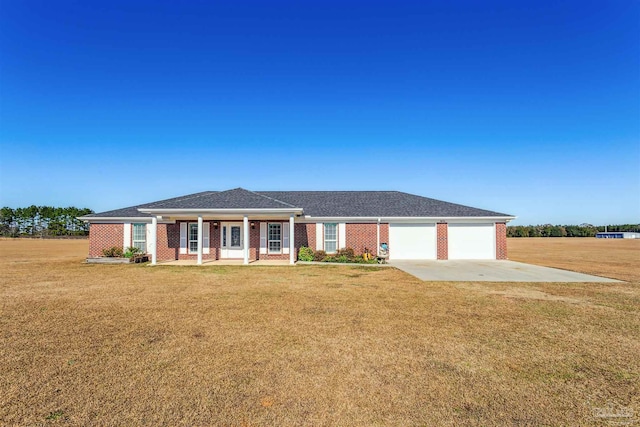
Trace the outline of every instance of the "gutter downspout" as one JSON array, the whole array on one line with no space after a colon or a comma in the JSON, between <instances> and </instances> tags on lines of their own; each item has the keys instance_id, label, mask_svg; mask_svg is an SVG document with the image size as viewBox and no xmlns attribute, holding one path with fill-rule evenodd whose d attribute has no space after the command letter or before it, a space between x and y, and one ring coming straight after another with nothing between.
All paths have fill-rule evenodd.
<instances>
[{"instance_id":1,"label":"gutter downspout","mask_svg":"<svg viewBox=\"0 0 640 427\"><path fill-rule=\"evenodd\" d=\"M377 221L377 240L376 255L380 254L379 253L380 243L380 226L381 218L378 218Z\"/></svg>"}]
</instances>

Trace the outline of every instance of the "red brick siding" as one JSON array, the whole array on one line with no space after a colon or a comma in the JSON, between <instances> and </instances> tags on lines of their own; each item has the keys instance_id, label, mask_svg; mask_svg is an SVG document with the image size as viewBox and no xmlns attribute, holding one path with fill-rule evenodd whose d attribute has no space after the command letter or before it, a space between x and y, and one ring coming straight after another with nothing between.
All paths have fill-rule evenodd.
<instances>
[{"instance_id":1,"label":"red brick siding","mask_svg":"<svg viewBox=\"0 0 640 427\"><path fill-rule=\"evenodd\" d=\"M381 223L380 228L380 244L385 243L389 244L389 224L387 223L385 224Z\"/></svg>"},{"instance_id":2,"label":"red brick siding","mask_svg":"<svg viewBox=\"0 0 640 427\"><path fill-rule=\"evenodd\" d=\"M179 245L179 224L158 224L157 233L157 259L162 261L167 260L174 260L178 259ZM149 224L146 226L150 227L153 225Z\"/></svg>"},{"instance_id":3,"label":"red brick siding","mask_svg":"<svg viewBox=\"0 0 640 427\"><path fill-rule=\"evenodd\" d=\"M249 223L249 260L268 259L277 259L275 258L266 258L269 256L266 254L259 254L260 240L260 221L249 221L254 223L254 228L252 229Z\"/></svg>"},{"instance_id":4,"label":"red brick siding","mask_svg":"<svg viewBox=\"0 0 640 427\"><path fill-rule=\"evenodd\" d=\"M90 244L89 251L89 257L97 257L102 256L103 249L114 247L114 246L123 249L124 239L124 224L97 224L90 224L89 233Z\"/></svg>"},{"instance_id":5,"label":"red brick siding","mask_svg":"<svg viewBox=\"0 0 640 427\"><path fill-rule=\"evenodd\" d=\"M448 223L437 223L437 260L448 260Z\"/></svg>"},{"instance_id":6,"label":"red brick siding","mask_svg":"<svg viewBox=\"0 0 640 427\"><path fill-rule=\"evenodd\" d=\"M157 259L161 261L178 259L191 260L197 259L197 254L179 254L180 238L180 222L194 222L192 221L178 221L173 224L158 224L157 233ZM103 249L115 246L122 248L124 241L123 237L124 229L124 224L90 224L90 247L89 256L101 256ZM362 253L365 247L373 252L377 252L377 223L368 224L358 223L356 224L346 224L346 246L354 249L358 254ZM298 250L302 245L316 249L316 223L296 223L294 229L296 258ZM260 236L260 221L252 221L256 226L249 230L250 240L249 260L261 259L288 260L289 254L259 254ZM204 260L220 259L220 220L206 220L210 225L210 254L203 254ZM380 243L388 243L389 237L389 224L380 224ZM289 227L288 221L278 220L284 227ZM214 227L213 222L219 223L218 229Z\"/></svg>"},{"instance_id":7,"label":"red brick siding","mask_svg":"<svg viewBox=\"0 0 640 427\"><path fill-rule=\"evenodd\" d=\"M506 223L495 223L496 237L496 259L503 260L507 259L507 252Z\"/></svg>"},{"instance_id":8,"label":"red brick siding","mask_svg":"<svg viewBox=\"0 0 640 427\"><path fill-rule=\"evenodd\" d=\"M352 248L358 254L362 254L365 248L369 249L372 253L377 253L377 223L345 223L346 234L344 247ZM296 254L301 246L306 246L316 250L316 223L295 224L295 238ZM389 223L380 223L380 243L389 243ZM318 223L321 227L323 223Z\"/></svg>"},{"instance_id":9,"label":"red brick siding","mask_svg":"<svg viewBox=\"0 0 640 427\"><path fill-rule=\"evenodd\" d=\"M377 223L346 223L346 236L345 243L346 247L354 249L355 253L360 254L364 253L366 248L370 253L377 254ZM382 223L381 225L381 243L388 241L382 239Z\"/></svg>"},{"instance_id":10,"label":"red brick siding","mask_svg":"<svg viewBox=\"0 0 640 427\"><path fill-rule=\"evenodd\" d=\"M294 231L295 239L294 243L296 252L296 256L295 258L297 261L297 256L299 249L303 246L312 248L314 251L316 248L316 223L296 223Z\"/></svg>"},{"instance_id":11,"label":"red brick siding","mask_svg":"<svg viewBox=\"0 0 640 427\"><path fill-rule=\"evenodd\" d=\"M210 221L210 254L211 258L216 260L220 259L221 235L221 230L220 225L221 221L217 220ZM214 222L218 224L217 228L214 226ZM178 234L179 236L179 229Z\"/></svg>"}]
</instances>

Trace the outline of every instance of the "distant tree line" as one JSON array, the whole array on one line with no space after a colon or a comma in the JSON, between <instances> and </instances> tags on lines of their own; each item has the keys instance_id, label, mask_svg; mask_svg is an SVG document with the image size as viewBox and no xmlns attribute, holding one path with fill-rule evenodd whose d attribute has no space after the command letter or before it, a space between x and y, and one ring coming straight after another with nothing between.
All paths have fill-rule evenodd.
<instances>
[{"instance_id":1,"label":"distant tree line","mask_svg":"<svg viewBox=\"0 0 640 427\"><path fill-rule=\"evenodd\" d=\"M507 237L594 237L596 233L605 231L605 226L595 226L590 224L572 225L557 225L545 224L545 225L511 226L507 226ZM621 225L607 225L606 230L610 232L640 232L640 224L625 224Z\"/></svg>"},{"instance_id":2,"label":"distant tree line","mask_svg":"<svg viewBox=\"0 0 640 427\"><path fill-rule=\"evenodd\" d=\"M8 207L1 208L0 213L0 235L7 237L45 237L68 236L84 236L88 235L89 225L77 219L76 217L94 213L94 211L87 208L65 207L37 206L33 205L28 207L15 209Z\"/></svg>"}]
</instances>

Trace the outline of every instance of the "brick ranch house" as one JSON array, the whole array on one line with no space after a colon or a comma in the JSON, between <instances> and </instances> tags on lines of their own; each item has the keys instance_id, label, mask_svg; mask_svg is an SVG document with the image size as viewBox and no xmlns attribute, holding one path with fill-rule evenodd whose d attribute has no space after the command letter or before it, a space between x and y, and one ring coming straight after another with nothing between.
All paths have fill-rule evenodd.
<instances>
[{"instance_id":1,"label":"brick ranch house","mask_svg":"<svg viewBox=\"0 0 640 427\"><path fill-rule=\"evenodd\" d=\"M306 246L331 253L341 248L352 247L358 254L368 250L375 254L382 243L389 243L389 260L424 259L506 259L506 223L516 217L500 213L460 205L396 191L271 191L255 192L239 188L225 191L208 191L80 217L90 224L90 244L89 257L100 257L104 248L135 246L151 255L152 263L170 260L194 260L200 265L204 260L241 259L246 264L255 260L288 260L295 263L299 247Z\"/></svg>"}]
</instances>

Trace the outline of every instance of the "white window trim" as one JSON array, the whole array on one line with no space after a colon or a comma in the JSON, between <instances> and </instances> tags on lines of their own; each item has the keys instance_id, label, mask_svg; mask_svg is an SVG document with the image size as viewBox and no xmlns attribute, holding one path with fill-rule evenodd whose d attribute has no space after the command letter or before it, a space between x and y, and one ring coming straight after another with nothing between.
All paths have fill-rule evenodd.
<instances>
[{"instance_id":1,"label":"white window trim","mask_svg":"<svg viewBox=\"0 0 640 427\"><path fill-rule=\"evenodd\" d=\"M338 247L338 224L336 223L324 223L323 226L323 247L325 248L325 252L328 254L333 254L337 253ZM326 227L327 225L331 225L335 226L335 241L334 239L328 240L326 234ZM328 242L335 242L335 247L337 248L333 251L327 251L326 248L326 243Z\"/></svg>"},{"instance_id":2,"label":"white window trim","mask_svg":"<svg viewBox=\"0 0 640 427\"><path fill-rule=\"evenodd\" d=\"M221 236L220 240L221 248L228 249L227 244L227 229L228 225L226 224L224 224L220 226L221 232Z\"/></svg>"},{"instance_id":3,"label":"white window trim","mask_svg":"<svg viewBox=\"0 0 640 427\"><path fill-rule=\"evenodd\" d=\"M196 231L196 236L195 240L191 240L191 226L194 225L197 231L198 224L197 222L189 222L187 226L187 246L188 254L196 254L198 253L197 249L197 233ZM196 245L195 246L196 248L193 252L191 249L191 243L195 241Z\"/></svg>"},{"instance_id":4,"label":"white window trim","mask_svg":"<svg viewBox=\"0 0 640 427\"><path fill-rule=\"evenodd\" d=\"M146 234L146 224L144 223L135 223L131 225L132 229L132 236L131 245L132 247L136 247L136 243L142 243L144 248L142 252L146 252L147 243ZM136 231L136 226L142 226L144 230L143 234L143 240L135 240L136 236L135 229ZM125 250L127 249L126 247Z\"/></svg>"},{"instance_id":5,"label":"white window trim","mask_svg":"<svg viewBox=\"0 0 640 427\"><path fill-rule=\"evenodd\" d=\"M283 252L283 224L281 223L268 223L267 226L267 253L270 254L282 254ZM270 226L273 225L279 225L280 227L280 239L276 240L273 240L269 239L270 235L269 230L270 232ZM279 242L280 244L280 250L278 251L272 251L270 245L271 242Z\"/></svg>"}]
</instances>

